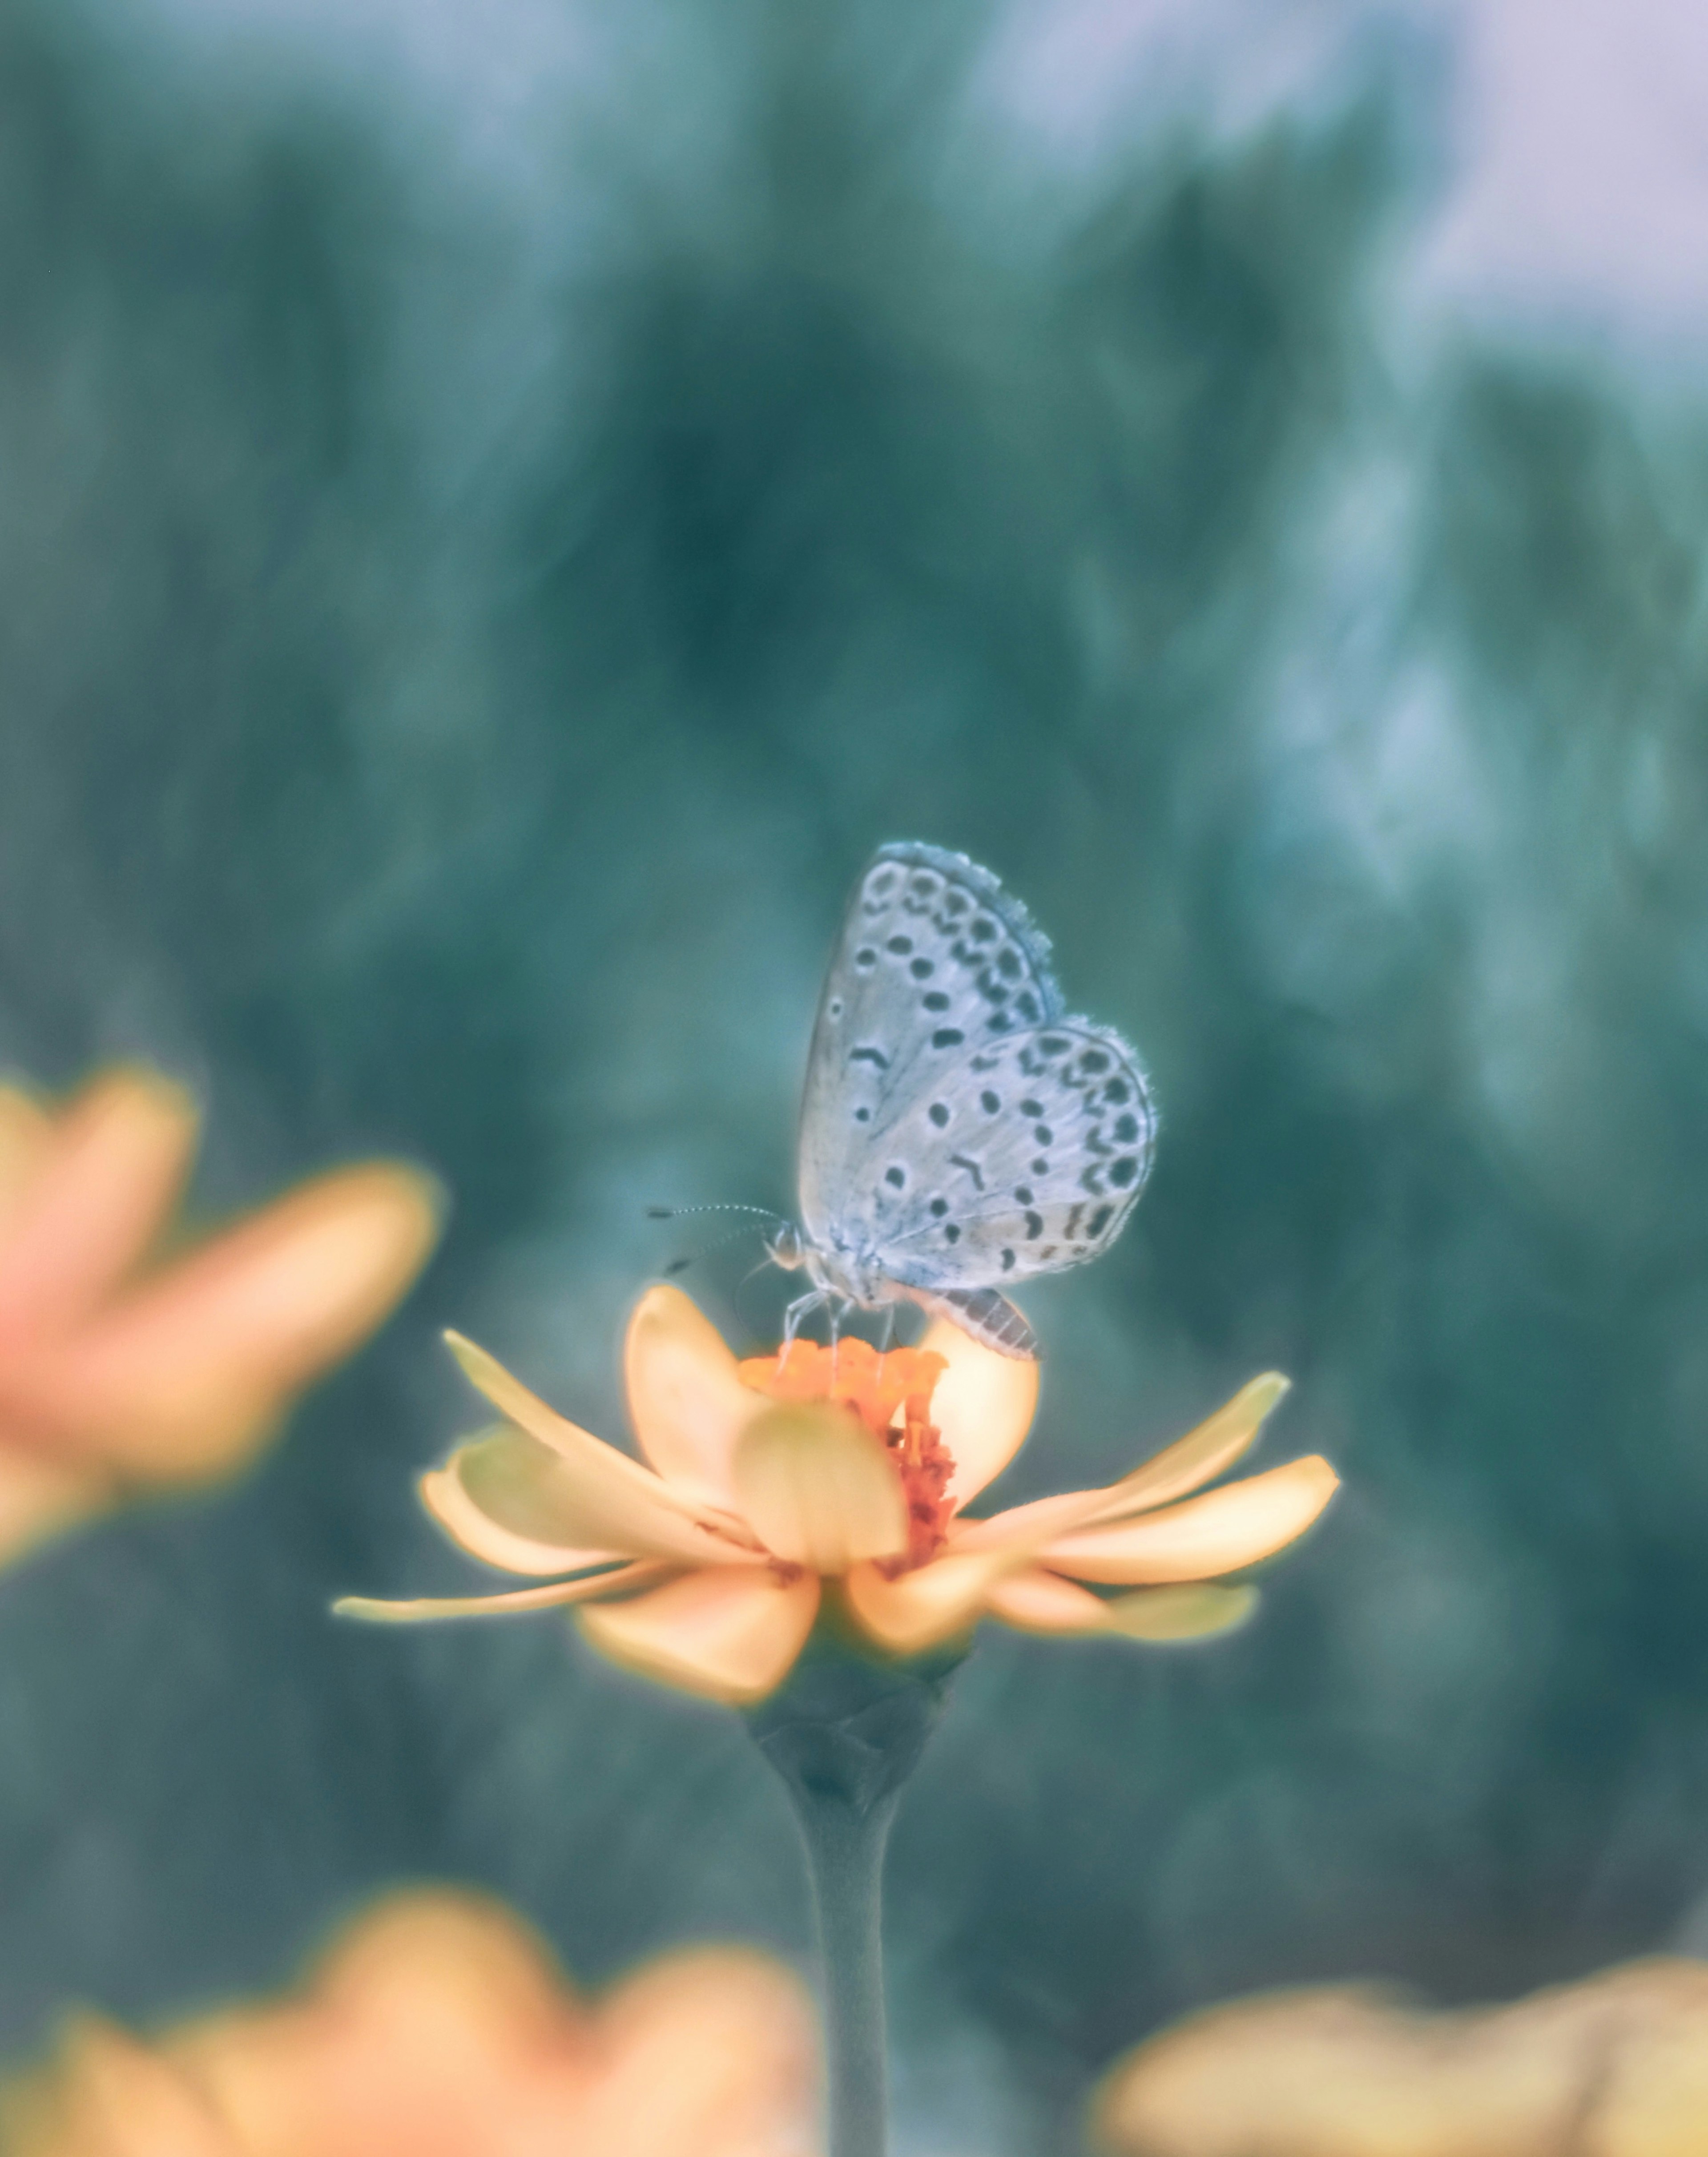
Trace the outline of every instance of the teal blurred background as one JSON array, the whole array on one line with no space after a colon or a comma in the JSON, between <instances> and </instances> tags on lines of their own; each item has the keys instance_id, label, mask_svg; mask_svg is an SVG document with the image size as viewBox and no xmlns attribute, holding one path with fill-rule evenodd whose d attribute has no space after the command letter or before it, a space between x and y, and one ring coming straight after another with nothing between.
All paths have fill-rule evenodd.
<instances>
[{"instance_id":1,"label":"teal blurred background","mask_svg":"<svg viewBox=\"0 0 1708 2157\"><path fill-rule=\"evenodd\" d=\"M1660 1945L1708 1952L1708 440L1699 29L1659 8L1447 6L740 5L8 0L0 11L0 1062L58 1084L117 1053L157 1059L207 1102L200 1202L227 1209L337 1157L400 1150L445 1177L457 1209L440 1260L380 1342L306 1403L285 1444L235 1492L146 1511L46 1552L0 1583L0 2044L27 2048L72 1997L142 2021L286 1979L336 1918L384 1882L449 1876L510 1897L591 1981L669 1942L728 1934L804 1951L805 1896L779 1795L735 1722L596 1665L554 1619L402 1635L333 1626L333 1594L455 1590L472 1575L417 1516L409 1478L476 1419L435 1331L455 1322L594 1429L618 1433L617 1330L638 1288L682 1248L648 1203L790 1202L795 1104L819 976L847 884L877 842L918 837L988 862L1051 930L1068 997L1142 1045L1164 1115L1153 1185L1114 1254L1029 1300L1049 1356L1039 1431L1004 1489L1016 1498L1124 1468L1271 1364L1297 1381L1262 1462L1324 1450L1347 1488L1242 1635L1175 1653L984 1636L895 1836L889 1915L902 2157L1067 2152L1088 2079L1160 2020L1242 1988L1375 1973L1453 2000L1510 1993ZM746 1246L708 1257L688 1279L743 1349L773 1337L787 1284Z\"/></svg>"}]
</instances>

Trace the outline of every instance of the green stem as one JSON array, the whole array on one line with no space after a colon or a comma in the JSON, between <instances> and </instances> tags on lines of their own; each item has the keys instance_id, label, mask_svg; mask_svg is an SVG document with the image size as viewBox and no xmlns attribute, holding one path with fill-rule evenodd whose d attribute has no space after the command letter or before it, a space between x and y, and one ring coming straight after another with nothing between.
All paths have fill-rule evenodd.
<instances>
[{"instance_id":1,"label":"green stem","mask_svg":"<svg viewBox=\"0 0 1708 2157\"><path fill-rule=\"evenodd\" d=\"M959 1651L910 1665L877 1663L827 1634L816 1637L784 1687L749 1715L754 1737L789 1790L804 1840L817 1920L828 2069L829 2157L886 2157L887 2120L885 2025L881 1938L882 1874L886 1844L903 1789L941 1712Z\"/></svg>"}]
</instances>

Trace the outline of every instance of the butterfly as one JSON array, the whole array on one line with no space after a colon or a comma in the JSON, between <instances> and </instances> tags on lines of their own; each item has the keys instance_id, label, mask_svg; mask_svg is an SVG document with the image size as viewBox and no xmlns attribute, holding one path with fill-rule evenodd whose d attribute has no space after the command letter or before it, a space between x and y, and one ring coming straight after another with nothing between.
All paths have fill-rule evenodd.
<instances>
[{"instance_id":1,"label":"butterfly","mask_svg":"<svg viewBox=\"0 0 1708 2157\"><path fill-rule=\"evenodd\" d=\"M851 893L824 984L809 1053L798 1139L799 1227L787 1226L767 1246L778 1264L805 1271L812 1286L788 1306L786 1338L811 1310L882 1309L908 1300L1011 1356L1037 1356L1036 1336L1003 1288L1098 1257L1118 1237L1149 1175L1157 1124L1150 1088L1134 1051L1116 1031L1065 1013L1044 935L993 874L959 854L913 842L880 847Z\"/></svg>"}]
</instances>

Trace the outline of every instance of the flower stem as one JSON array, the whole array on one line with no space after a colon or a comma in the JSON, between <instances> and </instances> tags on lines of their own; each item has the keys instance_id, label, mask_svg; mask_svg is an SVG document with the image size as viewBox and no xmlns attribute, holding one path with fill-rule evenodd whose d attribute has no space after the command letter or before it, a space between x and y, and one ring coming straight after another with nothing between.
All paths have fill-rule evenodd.
<instances>
[{"instance_id":1,"label":"flower stem","mask_svg":"<svg viewBox=\"0 0 1708 2157\"><path fill-rule=\"evenodd\" d=\"M829 2157L886 2157L887 2122L885 2024L881 1939L882 1874L886 1844L903 1789L941 1712L959 1652L907 1665L877 1664L827 1634L817 1636L782 1690L749 1714L753 1734L790 1793L804 1840L817 1920L828 2066Z\"/></svg>"}]
</instances>

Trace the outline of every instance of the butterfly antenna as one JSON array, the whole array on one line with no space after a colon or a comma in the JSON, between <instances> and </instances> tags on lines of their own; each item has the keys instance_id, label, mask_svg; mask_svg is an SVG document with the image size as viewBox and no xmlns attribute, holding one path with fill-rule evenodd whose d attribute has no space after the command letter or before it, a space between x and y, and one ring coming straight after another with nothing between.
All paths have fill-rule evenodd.
<instances>
[{"instance_id":1,"label":"butterfly antenna","mask_svg":"<svg viewBox=\"0 0 1708 2157\"><path fill-rule=\"evenodd\" d=\"M758 1217L787 1227L786 1218L770 1209L743 1204L715 1202L679 1207L649 1206L645 1209L647 1218L658 1220L672 1219L690 1214L735 1212L749 1217ZM661 1269L667 1279L679 1275L697 1259L750 1232L746 1222L694 1251L675 1258Z\"/></svg>"}]
</instances>

